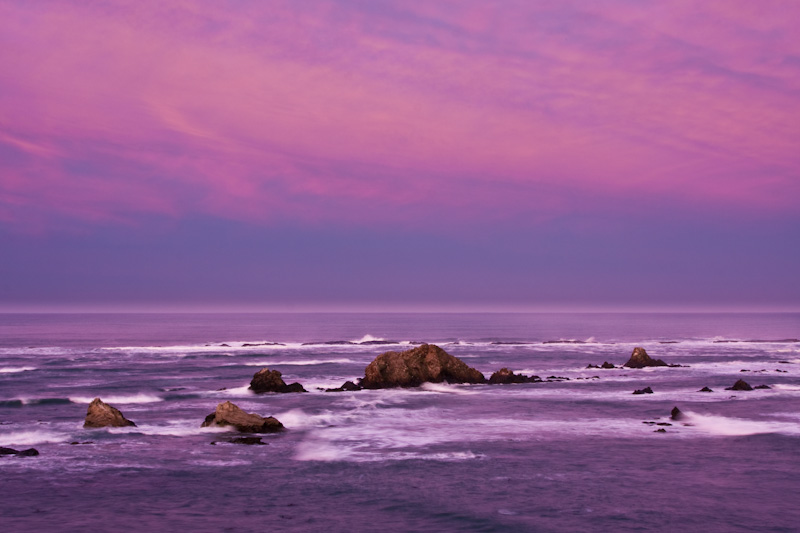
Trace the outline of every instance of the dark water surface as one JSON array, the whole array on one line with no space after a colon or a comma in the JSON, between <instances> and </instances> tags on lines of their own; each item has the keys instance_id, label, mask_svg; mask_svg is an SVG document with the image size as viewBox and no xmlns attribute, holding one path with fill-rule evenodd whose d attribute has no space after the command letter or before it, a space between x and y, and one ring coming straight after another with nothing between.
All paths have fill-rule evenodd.
<instances>
[{"instance_id":1,"label":"dark water surface","mask_svg":"<svg viewBox=\"0 0 800 533\"><path fill-rule=\"evenodd\" d=\"M183 529L198 531L636 531L798 531L800 514L800 314L249 314L13 315L0 315L0 446L39 449L39 457L0 457L0 531L173 531ZM364 367L382 351L407 349L422 341L436 343L487 375L503 366L529 374L569 377L564 381L504 386L429 384L413 389L327 393L320 390L363 375ZM266 447L226 443L231 433L198 426L217 404L228 399L250 412L276 416L287 428L286 433L265 436ZM282 371L287 382L300 381L310 393L257 396L246 389L252 374L264 366ZM120 409L138 428L82 429L87 403L97 396ZM625 363L635 345L681 368L587 370L587 363ZM739 378L772 388L744 392L724 391ZM674 405L690 415L685 425L668 419ZM633 396L632 390L651 386L655 394ZM705 385L714 393L696 392Z\"/></svg>"}]
</instances>

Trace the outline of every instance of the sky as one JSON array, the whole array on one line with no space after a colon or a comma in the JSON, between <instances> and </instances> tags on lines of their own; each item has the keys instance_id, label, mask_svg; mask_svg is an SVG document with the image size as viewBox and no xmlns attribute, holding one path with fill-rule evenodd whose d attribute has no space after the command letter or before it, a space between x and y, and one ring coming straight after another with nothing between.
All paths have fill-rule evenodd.
<instances>
[{"instance_id":1,"label":"sky","mask_svg":"<svg viewBox=\"0 0 800 533\"><path fill-rule=\"evenodd\" d=\"M294 1L0 0L0 310L120 309L253 310L800 310L800 32L800 3L790 0L720 0L478 1L324 0Z\"/></svg>"}]
</instances>

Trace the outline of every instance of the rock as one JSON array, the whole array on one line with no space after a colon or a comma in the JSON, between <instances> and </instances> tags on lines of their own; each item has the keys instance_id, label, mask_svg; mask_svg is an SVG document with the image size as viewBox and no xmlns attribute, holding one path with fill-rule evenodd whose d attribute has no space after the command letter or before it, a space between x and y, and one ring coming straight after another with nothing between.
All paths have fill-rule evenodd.
<instances>
[{"instance_id":1,"label":"rock","mask_svg":"<svg viewBox=\"0 0 800 533\"><path fill-rule=\"evenodd\" d=\"M755 385L754 389L771 389L771 387L765 384L760 385L756 386Z\"/></svg>"},{"instance_id":2,"label":"rock","mask_svg":"<svg viewBox=\"0 0 800 533\"><path fill-rule=\"evenodd\" d=\"M333 392L354 391L358 391L362 389L362 387L358 385L351 381L346 381L344 384L337 388L325 389L325 392Z\"/></svg>"},{"instance_id":3,"label":"rock","mask_svg":"<svg viewBox=\"0 0 800 533\"><path fill-rule=\"evenodd\" d=\"M34 449L35 448L31 448L29 449L23 450L17 453L17 456L25 457L38 456L39 454L38 450Z\"/></svg>"},{"instance_id":4,"label":"rock","mask_svg":"<svg viewBox=\"0 0 800 533\"><path fill-rule=\"evenodd\" d=\"M612 369L617 368L612 364L606 361L601 365L596 365L590 364L585 368L590 369Z\"/></svg>"},{"instance_id":5,"label":"rock","mask_svg":"<svg viewBox=\"0 0 800 533\"><path fill-rule=\"evenodd\" d=\"M537 376L527 376L520 374L516 374L507 368L501 368L500 370L493 373L489 380L489 384L507 384L524 383L539 382L543 380Z\"/></svg>"},{"instance_id":6,"label":"rock","mask_svg":"<svg viewBox=\"0 0 800 533\"><path fill-rule=\"evenodd\" d=\"M657 359L652 359L642 347L635 347L631 356L627 362L622 366L626 367L639 369L640 368L658 366L669 366L663 360Z\"/></svg>"},{"instance_id":7,"label":"rock","mask_svg":"<svg viewBox=\"0 0 800 533\"><path fill-rule=\"evenodd\" d=\"M656 430L653 432L661 433L665 433L667 432L666 429L662 428Z\"/></svg>"},{"instance_id":8,"label":"rock","mask_svg":"<svg viewBox=\"0 0 800 533\"><path fill-rule=\"evenodd\" d=\"M653 390L649 386L643 389L638 389L633 392L633 394L653 394Z\"/></svg>"},{"instance_id":9,"label":"rock","mask_svg":"<svg viewBox=\"0 0 800 533\"><path fill-rule=\"evenodd\" d=\"M237 406L229 401L218 404L214 413L209 414L200 427L217 426L234 426L238 431L246 433L272 433L281 431L285 428L278 420L271 416L265 418L253 413L247 413Z\"/></svg>"},{"instance_id":10,"label":"rock","mask_svg":"<svg viewBox=\"0 0 800 533\"><path fill-rule=\"evenodd\" d=\"M686 419L686 415L680 411L678 407L672 407L670 419L678 421Z\"/></svg>"},{"instance_id":11,"label":"rock","mask_svg":"<svg viewBox=\"0 0 800 533\"><path fill-rule=\"evenodd\" d=\"M4 447L0 447L0 456L12 456L25 457L38 456L39 454L38 450L32 448L20 451L10 448Z\"/></svg>"},{"instance_id":12,"label":"rock","mask_svg":"<svg viewBox=\"0 0 800 533\"><path fill-rule=\"evenodd\" d=\"M411 387L418 386L425 382L474 383L485 383L486 379L481 372L468 366L462 361L446 352L436 345L423 344L415 348L402 352L387 352L380 355L365 368L365 376L360 383L363 388L372 389L392 387Z\"/></svg>"},{"instance_id":13,"label":"rock","mask_svg":"<svg viewBox=\"0 0 800 533\"><path fill-rule=\"evenodd\" d=\"M105 403L100 398L96 398L89 404L83 428L116 427L136 426L136 424L128 419L117 409Z\"/></svg>"},{"instance_id":14,"label":"rock","mask_svg":"<svg viewBox=\"0 0 800 533\"><path fill-rule=\"evenodd\" d=\"M713 392L713 390L706 386L703 387L703 388L698 391L699 392Z\"/></svg>"},{"instance_id":15,"label":"rock","mask_svg":"<svg viewBox=\"0 0 800 533\"><path fill-rule=\"evenodd\" d=\"M752 391L753 389L748 383L741 379L740 379L731 387L724 388L726 390L745 391Z\"/></svg>"},{"instance_id":16,"label":"rock","mask_svg":"<svg viewBox=\"0 0 800 533\"><path fill-rule=\"evenodd\" d=\"M274 392L278 393L307 392L300 383L294 383L287 385L282 378L281 372L267 368L263 368L253 375L249 388L256 393Z\"/></svg>"}]
</instances>

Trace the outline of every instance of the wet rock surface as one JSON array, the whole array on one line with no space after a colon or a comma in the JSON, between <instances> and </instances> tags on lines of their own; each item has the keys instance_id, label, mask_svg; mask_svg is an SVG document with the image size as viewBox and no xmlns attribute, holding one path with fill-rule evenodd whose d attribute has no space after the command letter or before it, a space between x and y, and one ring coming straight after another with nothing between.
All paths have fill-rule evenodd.
<instances>
[{"instance_id":1,"label":"wet rock surface","mask_svg":"<svg viewBox=\"0 0 800 533\"><path fill-rule=\"evenodd\" d=\"M633 394L637 395L646 394L653 394L653 392L652 388L648 386L643 389L638 389L633 392Z\"/></svg>"}]
</instances>

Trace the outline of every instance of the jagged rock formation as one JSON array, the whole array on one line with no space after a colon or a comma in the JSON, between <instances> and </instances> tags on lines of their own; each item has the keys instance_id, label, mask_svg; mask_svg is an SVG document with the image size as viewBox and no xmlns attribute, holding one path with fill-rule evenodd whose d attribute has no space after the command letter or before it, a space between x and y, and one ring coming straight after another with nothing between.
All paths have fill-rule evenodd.
<instances>
[{"instance_id":1,"label":"jagged rock formation","mask_svg":"<svg viewBox=\"0 0 800 533\"><path fill-rule=\"evenodd\" d=\"M209 414L200 427L217 426L231 426L241 432L250 433L272 433L282 431L284 428L283 424L273 417L262 417L256 414L248 413L229 401L218 404L214 413Z\"/></svg>"},{"instance_id":2,"label":"jagged rock formation","mask_svg":"<svg viewBox=\"0 0 800 533\"><path fill-rule=\"evenodd\" d=\"M105 403L100 398L96 398L89 404L83 428L116 427L136 426L135 423L129 420L117 409Z\"/></svg>"},{"instance_id":3,"label":"jagged rock formation","mask_svg":"<svg viewBox=\"0 0 800 533\"><path fill-rule=\"evenodd\" d=\"M387 352L380 355L365 368L365 375L360 384L363 388L371 389L395 387L411 387L418 386L425 382L474 383L485 383L486 379L481 372L468 366L462 361L446 352L436 345L424 344L412 349L402 352Z\"/></svg>"},{"instance_id":4,"label":"jagged rock formation","mask_svg":"<svg viewBox=\"0 0 800 533\"><path fill-rule=\"evenodd\" d=\"M638 389L633 392L633 394L637 395L644 394L653 394L653 390L649 386L643 389Z\"/></svg>"},{"instance_id":5,"label":"jagged rock formation","mask_svg":"<svg viewBox=\"0 0 800 533\"><path fill-rule=\"evenodd\" d=\"M633 351L631 356L627 362L622 366L629 368L633 368L637 369L646 367L661 366L669 366L667 363L659 359L652 359L646 352L644 348L636 347Z\"/></svg>"},{"instance_id":6,"label":"jagged rock formation","mask_svg":"<svg viewBox=\"0 0 800 533\"><path fill-rule=\"evenodd\" d=\"M253 375L249 388L256 393L274 392L278 393L307 392L302 385L296 382L287 385L282 378L281 372L267 368L263 368Z\"/></svg>"}]
</instances>

